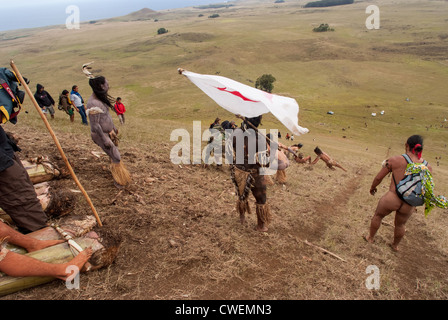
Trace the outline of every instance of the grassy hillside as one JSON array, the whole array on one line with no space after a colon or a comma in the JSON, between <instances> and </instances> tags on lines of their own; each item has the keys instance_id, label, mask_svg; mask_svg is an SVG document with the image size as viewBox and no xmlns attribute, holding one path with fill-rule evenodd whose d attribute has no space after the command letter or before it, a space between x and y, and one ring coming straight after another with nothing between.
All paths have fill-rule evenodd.
<instances>
[{"instance_id":1,"label":"grassy hillside","mask_svg":"<svg viewBox=\"0 0 448 320\"><path fill-rule=\"evenodd\" d=\"M384 249L367 252L359 234L366 231L378 198L366 198L370 184L385 156L403 152L405 139L412 134L422 134L425 139L424 156L433 164L437 193L448 195L448 103L448 32L446 28L447 1L411 0L375 0L381 12L380 30L368 30L364 24L368 16L364 11L371 1L357 1L353 4L328 8L302 8L307 1L239 0L232 7L207 9L191 8L155 12L146 10L119 18L83 24L78 31L58 27L11 31L0 34L0 66L7 66L12 58L23 75L31 79L32 91L39 82L56 98L63 89L70 89L73 84L79 85L81 94L87 99L91 91L81 69L83 63L94 61L93 72L108 77L112 96L121 96L127 109L126 126L120 127L122 148L133 148L154 154L165 162L169 162L169 150L176 142L169 141L172 130L182 128L192 131L193 121L202 121L203 131L218 116L222 119L237 120L234 116L219 107L188 80L176 72L178 67L198 73L222 75L252 86L260 75L267 73L276 77L273 93L295 98L300 105L299 124L310 129L309 133L295 139L305 144L304 152L310 155L317 144L350 169L350 174L329 173L324 168L308 170L295 166L288 173L290 181L287 191L279 187L270 191L271 199L277 199L276 209L283 214L277 225L280 232L269 236L284 248L289 248L292 224L304 232L309 228L316 232L314 240L329 249L346 253L358 274L364 275L363 263L370 258L386 267L385 290L381 298L419 297L419 292L412 292L414 281L405 291L394 273L401 262ZM316 273L305 274L300 280L288 278L287 267L274 263L286 277L281 283L293 282L294 286L270 298L376 298L359 288L359 279L337 264L338 276L331 282L334 265L327 261ZM446 265L446 223L442 214L434 214L432 220L422 218L421 212L412 228L420 235L431 236L431 246L441 257L441 265ZM447 284L435 274L418 274L424 297L446 298ZM68 124L68 118L59 111L51 126L62 135L80 135L89 141L89 128ZM210 197L220 198L220 204L233 205L233 200L214 179L219 173L208 172L192 178L194 186L204 179L219 189L210 191ZM35 128L42 133L46 130L28 98L17 126ZM284 136L288 130L270 115L266 115L262 128L278 128ZM232 242L241 239L237 229L231 229L223 241L237 251L242 248ZM263 282L244 298L261 298L269 285ZM322 23L327 23L336 31L319 33L311 31ZM201 291L200 276L193 297L207 297L207 290ZM319 294L307 296L313 290L312 281L318 281ZM214 297L227 297L225 284ZM226 266L221 265L214 278L220 280ZM225 256L226 261L245 264L233 256ZM166 34L156 35L161 26L169 30ZM196 191L184 186L194 199ZM216 223L206 215L202 222ZM408 260L409 264L418 262L416 257ZM434 157L442 157L437 167ZM216 12L220 18L207 18ZM323 213L321 221L314 213ZM333 285L340 285L338 289L330 290ZM233 293L230 298L242 298ZM251 265L253 271L260 266Z\"/></svg>"},{"instance_id":2,"label":"grassy hillside","mask_svg":"<svg viewBox=\"0 0 448 320\"><path fill-rule=\"evenodd\" d=\"M161 120L176 120L186 123L197 120L214 118L215 114L231 118L175 71L179 67L201 73L223 75L250 85L263 73L271 73L277 78L274 93L295 97L300 105L300 123L310 128L311 132L341 137L340 128L351 126L345 134L348 138L368 142L372 134L391 134L392 142L401 143L402 137L412 132L424 133L428 138L446 139L446 131L436 127L444 124L447 97L444 88L447 75L445 50L447 43L442 2L432 1L427 2L417 1L405 6L400 3L380 2L381 18L381 29L369 31L365 26L365 2L358 2L352 5L328 9L303 9L300 2L289 1L281 4L274 4L270 1L237 1L234 7L206 11L194 8L162 13L157 21L102 22L82 25L81 30L67 30L63 28L22 31L20 38L1 42L2 65L8 65L9 58L13 58L24 73L36 83L42 81L54 96L77 82L86 97L89 93L89 88L79 69L84 62L95 61L95 71L108 77L113 88L112 94L122 96L129 106L129 117L136 116L150 120L155 125ZM311 30L321 23L329 23L337 32L317 34ZM383 110L386 116L373 118L369 114ZM168 28L169 34L156 35L159 27ZM219 13L221 18L211 19L206 17L213 12ZM336 113L331 119L325 114L329 109Z\"/></svg>"}]
</instances>

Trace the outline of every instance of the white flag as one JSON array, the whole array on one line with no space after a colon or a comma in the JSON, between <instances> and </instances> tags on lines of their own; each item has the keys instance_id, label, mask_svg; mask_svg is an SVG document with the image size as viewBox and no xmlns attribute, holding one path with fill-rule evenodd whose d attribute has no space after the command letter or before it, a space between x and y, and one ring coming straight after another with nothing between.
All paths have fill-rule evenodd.
<instances>
[{"instance_id":1,"label":"white flag","mask_svg":"<svg viewBox=\"0 0 448 320\"><path fill-rule=\"evenodd\" d=\"M271 112L288 129L296 135L300 135L309 132L309 130L298 125L298 118L299 106L295 99L272 94L266 92L235 81L221 76L205 75L195 73L183 70L183 74L219 105L230 112L250 118Z\"/></svg>"}]
</instances>

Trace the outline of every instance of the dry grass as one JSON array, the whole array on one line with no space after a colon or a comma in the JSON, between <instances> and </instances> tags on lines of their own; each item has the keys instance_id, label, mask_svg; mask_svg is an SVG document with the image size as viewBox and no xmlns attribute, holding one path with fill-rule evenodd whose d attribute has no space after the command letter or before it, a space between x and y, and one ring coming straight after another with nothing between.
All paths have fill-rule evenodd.
<instances>
[{"instance_id":1,"label":"dry grass","mask_svg":"<svg viewBox=\"0 0 448 320\"><path fill-rule=\"evenodd\" d=\"M365 3L360 2L344 8L307 10L292 2L276 7L269 1L241 1L238 8L221 9L219 19L200 19L196 9L173 11L159 19L170 32L159 37L154 34L161 24L150 21L112 22L83 26L76 34L60 29L26 31L26 38L0 42L1 65L7 65L6 57L13 57L22 72L35 83L43 83L54 95L76 83L86 99L91 91L79 69L83 63L94 60L97 71L108 76L113 96L121 96L128 110L125 126L120 127L120 148L125 162L133 176L133 184L112 203L118 191L112 185L107 159L93 160L87 155L97 147L90 140L89 129L76 124L69 126L66 116L58 112L52 125L98 209L105 225L114 228L124 239L117 261L111 267L81 277L82 291L69 292L60 281L12 295L3 299L182 299L288 299L447 299L446 269L448 248L445 243L448 227L444 211L436 208L428 218L424 217L422 208L410 219L400 253L393 253L388 245L393 235L393 216L387 217L377 236L375 245L363 241L379 197L388 188L385 180L374 198L367 191L383 160L390 155L402 153L404 141L411 134L420 133L425 136L425 156L433 165L437 193L448 195L448 172L446 146L448 135L445 122L447 94L444 89L448 74L442 66L446 63L440 52L447 48L441 3L436 1L421 1L402 7L403 1L378 1L385 15L381 32L369 33L363 30ZM330 171L322 162L312 166L292 164L288 170L286 186L276 184L267 189L274 219L269 233L254 232L255 216L248 217L248 226L241 226L236 213L234 189L227 167L203 169L198 166L172 164L168 156L175 143L168 138L174 129L182 128L192 133L193 120L201 121L203 131L214 118L234 119L176 73L177 67L210 74L217 72L248 84L264 73L272 73L277 79L275 93L296 97L301 107L299 123L312 131L295 139L305 144L303 152L309 156L317 144L349 170ZM28 99L18 125L4 127L23 136L23 156L57 152ZM366 267L376 264L381 274L381 289L376 291L365 288ZM322 22L335 23L336 33L317 35L308 30ZM273 116L265 116L262 128L279 128L284 137L286 131ZM304 239L339 256L345 262L305 244ZM75 213L88 214L90 208L80 199ZM49 49L40 45L41 37L52 40ZM373 118L370 114L384 109L386 116ZM443 156L438 167L432 159ZM328 110L336 111L334 116L325 115ZM67 186L74 188L72 181L64 181Z\"/></svg>"}]
</instances>

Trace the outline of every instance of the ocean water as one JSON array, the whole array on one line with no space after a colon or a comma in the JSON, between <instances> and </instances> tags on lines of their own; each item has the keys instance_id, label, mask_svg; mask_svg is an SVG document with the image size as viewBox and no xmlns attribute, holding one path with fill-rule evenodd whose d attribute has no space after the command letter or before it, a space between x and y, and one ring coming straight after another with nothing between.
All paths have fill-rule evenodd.
<instances>
[{"instance_id":1,"label":"ocean water","mask_svg":"<svg viewBox=\"0 0 448 320\"><path fill-rule=\"evenodd\" d=\"M7 0L0 0L0 31L39 27L54 25L64 25L67 19L74 11L66 11L69 6L76 6L79 10L80 22L103 19L125 15L144 8L148 8L154 10L162 10L226 2L226 0L121 0Z\"/></svg>"}]
</instances>

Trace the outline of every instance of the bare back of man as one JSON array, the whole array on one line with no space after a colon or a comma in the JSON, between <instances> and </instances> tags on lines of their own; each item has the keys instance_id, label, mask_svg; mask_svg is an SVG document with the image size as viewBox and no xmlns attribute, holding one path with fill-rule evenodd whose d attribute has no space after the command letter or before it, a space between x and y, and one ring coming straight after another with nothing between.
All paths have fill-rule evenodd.
<instances>
[{"instance_id":1,"label":"bare back of man","mask_svg":"<svg viewBox=\"0 0 448 320\"><path fill-rule=\"evenodd\" d=\"M416 208L406 203L399 198L396 192L395 184L393 178L391 178L389 189L381 198L378 203L374 215L371 220L369 235L364 238L371 243L374 241L374 237L381 225L382 219L394 211L396 212L394 224L394 239L390 246L394 251L398 251L398 245L402 239L405 233L405 224L411 216L416 210ZM407 162L402 155L392 157L385 161L382 168L374 179L370 191L373 196L377 191L377 187L386 176L391 172L397 182L404 178ZM417 157L411 153L408 154L413 162L420 163L424 160L422 159L417 159ZM430 170L432 170L430 166L428 166Z\"/></svg>"}]
</instances>

